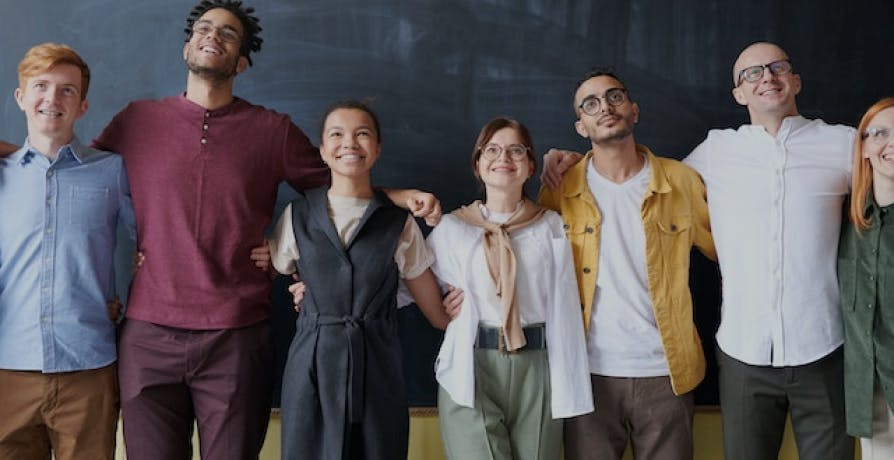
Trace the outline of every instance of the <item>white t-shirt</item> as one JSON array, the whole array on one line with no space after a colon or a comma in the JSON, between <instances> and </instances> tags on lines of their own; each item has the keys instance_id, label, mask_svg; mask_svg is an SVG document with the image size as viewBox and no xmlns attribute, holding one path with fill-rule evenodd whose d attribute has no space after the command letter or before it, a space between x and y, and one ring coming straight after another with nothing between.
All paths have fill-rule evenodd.
<instances>
[{"instance_id":1,"label":"white t-shirt","mask_svg":"<svg viewBox=\"0 0 894 460\"><path fill-rule=\"evenodd\" d=\"M591 373L604 376L625 377L651 377L668 375L669 371L649 292L645 250L645 237L641 212L642 204L650 179L650 166L647 160L644 167L632 177L620 184L610 181L599 174L591 162L587 169L587 181L602 216L598 272L587 344Z\"/></svg>"}]
</instances>

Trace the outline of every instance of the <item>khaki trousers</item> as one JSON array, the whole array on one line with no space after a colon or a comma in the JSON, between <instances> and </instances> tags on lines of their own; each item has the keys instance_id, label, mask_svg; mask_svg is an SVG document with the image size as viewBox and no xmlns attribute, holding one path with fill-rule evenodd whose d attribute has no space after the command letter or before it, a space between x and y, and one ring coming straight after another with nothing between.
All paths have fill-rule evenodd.
<instances>
[{"instance_id":1,"label":"khaki trousers","mask_svg":"<svg viewBox=\"0 0 894 460\"><path fill-rule=\"evenodd\" d=\"M73 372L44 374L39 372L0 370L0 452L0 460L41 460L50 458L51 452L56 460L110 460L114 459L116 428L118 413L118 393L116 364L97 369Z\"/></svg>"},{"instance_id":2,"label":"khaki trousers","mask_svg":"<svg viewBox=\"0 0 894 460\"><path fill-rule=\"evenodd\" d=\"M474 353L475 365L475 408L470 408L457 405L443 388L439 389L438 407L441 432L447 460L559 460L561 453L562 420L551 417L549 367L546 350L533 350L510 353L487 349L476 349Z\"/></svg>"}]
</instances>

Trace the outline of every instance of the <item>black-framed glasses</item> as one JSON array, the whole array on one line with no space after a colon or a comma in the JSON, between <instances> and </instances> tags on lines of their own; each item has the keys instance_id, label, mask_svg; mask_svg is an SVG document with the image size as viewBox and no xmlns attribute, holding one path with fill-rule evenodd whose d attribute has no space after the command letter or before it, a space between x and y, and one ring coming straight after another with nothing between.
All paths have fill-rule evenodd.
<instances>
[{"instance_id":1,"label":"black-framed glasses","mask_svg":"<svg viewBox=\"0 0 894 460\"><path fill-rule=\"evenodd\" d=\"M581 111L591 116L597 115L601 109L602 99L609 106L620 106L628 100L627 91L625 88L609 88L601 97L593 95L586 97L578 107Z\"/></svg>"},{"instance_id":2,"label":"black-framed glasses","mask_svg":"<svg viewBox=\"0 0 894 460\"><path fill-rule=\"evenodd\" d=\"M238 32L229 26L224 26L218 27L206 21L201 21L194 24L192 29L194 33L203 36L209 35L214 31L216 31L217 35L222 41L230 43L240 43L241 37Z\"/></svg>"},{"instance_id":3,"label":"black-framed glasses","mask_svg":"<svg viewBox=\"0 0 894 460\"><path fill-rule=\"evenodd\" d=\"M520 161L527 158L527 153L530 147L518 144L512 144L505 147L495 143L489 143L479 148L483 157L484 157L488 160L496 160L504 151L507 155L507 157L513 161Z\"/></svg>"},{"instance_id":4,"label":"black-framed glasses","mask_svg":"<svg viewBox=\"0 0 894 460\"><path fill-rule=\"evenodd\" d=\"M760 80L764 75L765 69L768 69L772 75L778 76L787 74L792 72L793 68L791 61L788 59L783 59L763 65L758 65L747 67L741 70L738 76L736 87L740 86L743 81L753 83Z\"/></svg>"},{"instance_id":5,"label":"black-framed glasses","mask_svg":"<svg viewBox=\"0 0 894 460\"><path fill-rule=\"evenodd\" d=\"M861 135L863 140L878 145L885 145L889 143L892 137L892 133L891 129L882 127L869 127Z\"/></svg>"}]
</instances>

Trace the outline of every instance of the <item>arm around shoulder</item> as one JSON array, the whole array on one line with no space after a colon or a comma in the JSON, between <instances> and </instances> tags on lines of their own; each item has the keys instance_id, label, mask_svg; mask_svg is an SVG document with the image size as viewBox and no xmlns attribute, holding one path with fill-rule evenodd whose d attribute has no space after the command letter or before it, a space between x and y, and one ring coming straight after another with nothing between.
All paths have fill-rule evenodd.
<instances>
[{"instance_id":1,"label":"arm around shoulder","mask_svg":"<svg viewBox=\"0 0 894 460\"><path fill-rule=\"evenodd\" d=\"M450 320L442 305L440 289L435 277L430 269L426 269L423 273L414 278L404 280L406 286L412 295L417 305L428 320L435 328L442 330L446 328Z\"/></svg>"},{"instance_id":2,"label":"arm around shoulder","mask_svg":"<svg viewBox=\"0 0 894 460\"><path fill-rule=\"evenodd\" d=\"M699 251L707 257L716 262L717 258L716 251L711 228L705 183L697 172L693 172L692 201L692 210L693 224L695 232L693 236L693 245L699 249Z\"/></svg>"},{"instance_id":3,"label":"arm around shoulder","mask_svg":"<svg viewBox=\"0 0 894 460\"><path fill-rule=\"evenodd\" d=\"M13 144L0 140L0 157L4 157L9 155L13 153L19 149L19 147Z\"/></svg>"}]
</instances>

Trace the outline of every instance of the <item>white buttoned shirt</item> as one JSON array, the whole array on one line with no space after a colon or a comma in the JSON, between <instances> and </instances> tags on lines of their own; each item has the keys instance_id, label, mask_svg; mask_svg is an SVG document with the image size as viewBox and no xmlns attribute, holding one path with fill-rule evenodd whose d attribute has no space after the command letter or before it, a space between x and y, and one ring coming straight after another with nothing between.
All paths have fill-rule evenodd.
<instances>
[{"instance_id":1,"label":"white buttoned shirt","mask_svg":"<svg viewBox=\"0 0 894 460\"><path fill-rule=\"evenodd\" d=\"M683 161L699 172L705 181L711 225L722 275L723 299L717 343L724 353L747 364L783 367L811 363L829 354L843 343L843 330L836 271L836 257L844 197L849 193L854 128L794 116L785 118L775 138L760 125L744 125L737 129L711 130L706 139Z\"/></svg>"}]
</instances>

